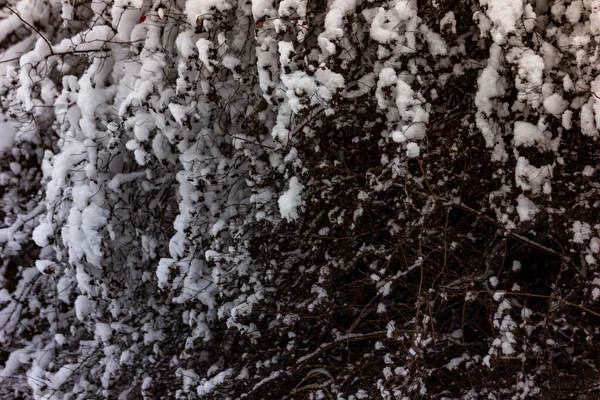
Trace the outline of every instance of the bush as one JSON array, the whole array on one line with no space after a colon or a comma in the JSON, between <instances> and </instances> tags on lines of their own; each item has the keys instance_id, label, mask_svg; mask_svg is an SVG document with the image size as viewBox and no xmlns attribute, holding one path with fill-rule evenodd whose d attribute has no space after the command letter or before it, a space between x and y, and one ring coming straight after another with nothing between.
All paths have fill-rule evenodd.
<instances>
[{"instance_id":1,"label":"bush","mask_svg":"<svg viewBox=\"0 0 600 400\"><path fill-rule=\"evenodd\" d=\"M600 251L597 143L600 120L597 38L600 31L599 1L460 0L334 0L330 1L136 0L9 0L0 11L0 214L5 222L0 229L0 344L0 397L46 399L376 399L583 399L597 395L600 277L597 259Z\"/></svg>"}]
</instances>

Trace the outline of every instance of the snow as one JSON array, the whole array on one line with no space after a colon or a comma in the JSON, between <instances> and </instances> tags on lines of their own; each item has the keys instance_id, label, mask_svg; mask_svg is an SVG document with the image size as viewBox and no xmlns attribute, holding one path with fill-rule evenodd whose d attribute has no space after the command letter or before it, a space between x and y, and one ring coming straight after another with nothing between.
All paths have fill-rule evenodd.
<instances>
[{"instance_id":1,"label":"snow","mask_svg":"<svg viewBox=\"0 0 600 400\"><path fill-rule=\"evenodd\" d=\"M451 359L446 365L446 368L451 371L461 365L464 361L468 359L468 355L467 354L463 354L462 356Z\"/></svg>"},{"instance_id":2,"label":"snow","mask_svg":"<svg viewBox=\"0 0 600 400\"><path fill-rule=\"evenodd\" d=\"M229 378L233 375L232 369L228 369L220 372L213 377L209 379L202 379L201 383L197 386L196 391L199 396L205 396L213 392L217 387L225 382Z\"/></svg>"},{"instance_id":3,"label":"snow","mask_svg":"<svg viewBox=\"0 0 600 400\"><path fill-rule=\"evenodd\" d=\"M595 35L600 34L600 0L593 0L591 3L591 11L589 18L590 28L590 32Z\"/></svg>"},{"instance_id":4,"label":"snow","mask_svg":"<svg viewBox=\"0 0 600 400\"><path fill-rule=\"evenodd\" d=\"M522 194L521 193L517 199L517 211L520 221L523 222L531 220L540 209L529 199Z\"/></svg>"},{"instance_id":5,"label":"snow","mask_svg":"<svg viewBox=\"0 0 600 400\"><path fill-rule=\"evenodd\" d=\"M124 365L128 364L131 359L131 353L127 350L126 350L122 352L119 359L119 363L120 365Z\"/></svg>"},{"instance_id":6,"label":"snow","mask_svg":"<svg viewBox=\"0 0 600 400\"><path fill-rule=\"evenodd\" d=\"M496 140L496 135L490 124L485 118L490 116L494 107L493 98L503 96L505 92L504 86L498 70L493 65L488 65L481 73L477 81L477 91L474 101L478 111L476 119L477 126L482 132L488 148L494 147Z\"/></svg>"},{"instance_id":7,"label":"snow","mask_svg":"<svg viewBox=\"0 0 600 400\"><path fill-rule=\"evenodd\" d=\"M146 176L150 171L137 171L139 172L134 172L126 174L118 173L107 183L107 187L116 192L120 192L120 186L125 183L134 181L138 179Z\"/></svg>"},{"instance_id":8,"label":"snow","mask_svg":"<svg viewBox=\"0 0 600 400\"><path fill-rule=\"evenodd\" d=\"M555 93L550 96L544 99L543 104L546 110L551 114L555 116L560 116L564 112L567 107L567 102L563 99L561 95L557 93Z\"/></svg>"},{"instance_id":9,"label":"snow","mask_svg":"<svg viewBox=\"0 0 600 400\"><path fill-rule=\"evenodd\" d=\"M46 222L42 222L35 228L32 234L32 238L38 247L46 247L49 243L49 238L53 237L54 231L53 233L53 228L52 224Z\"/></svg>"},{"instance_id":10,"label":"snow","mask_svg":"<svg viewBox=\"0 0 600 400\"><path fill-rule=\"evenodd\" d=\"M109 324L101 322L97 322L95 325L95 334L103 341L101 342L105 342L109 341L109 340L112 335L113 330Z\"/></svg>"},{"instance_id":11,"label":"snow","mask_svg":"<svg viewBox=\"0 0 600 400\"><path fill-rule=\"evenodd\" d=\"M89 260L94 260L96 256L100 256L103 254L101 250L102 236L103 236L99 231L106 226L108 219L108 211L100 207L96 204L92 203L85 208L81 214L81 229L85 236L90 250L85 250Z\"/></svg>"},{"instance_id":12,"label":"snow","mask_svg":"<svg viewBox=\"0 0 600 400\"><path fill-rule=\"evenodd\" d=\"M586 222L576 221L572 225L573 238L573 242L581 244L590 239L592 232L590 224Z\"/></svg>"},{"instance_id":13,"label":"snow","mask_svg":"<svg viewBox=\"0 0 600 400\"><path fill-rule=\"evenodd\" d=\"M409 0L398 0L394 8L386 11L383 7L379 8L373 17L370 29L370 34L373 39L379 43L385 44L396 40L395 51L407 54L415 52L416 44L415 32L417 31L419 19L417 17L413 2ZM403 34L398 34L396 28L400 25L406 26Z\"/></svg>"},{"instance_id":14,"label":"snow","mask_svg":"<svg viewBox=\"0 0 600 400\"><path fill-rule=\"evenodd\" d=\"M77 318L82 321L88 317L93 311L95 307L95 303L89 299L86 295L79 295L75 301L75 310Z\"/></svg>"},{"instance_id":15,"label":"snow","mask_svg":"<svg viewBox=\"0 0 600 400\"><path fill-rule=\"evenodd\" d=\"M226 221L222 220L218 220L212 227L211 230L211 234L214 236L216 236L222 231L226 228Z\"/></svg>"},{"instance_id":16,"label":"snow","mask_svg":"<svg viewBox=\"0 0 600 400\"><path fill-rule=\"evenodd\" d=\"M516 351L513 347L511 343L507 340L508 341L503 341L501 345L502 349L502 353L505 355L511 355L515 353Z\"/></svg>"},{"instance_id":17,"label":"snow","mask_svg":"<svg viewBox=\"0 0 600 400\"><path fill-rule=\"evenodd\" d=\"M514 136L515 146L523 146L528 147L532 146L537 143L541 143L545 142L545 138L542 132L534 125L530 123L518 121L519 122L515 122L514 129Z\"/></svg>"},{"instance_id":18,"label":"snow","mask_svg":"<svg viewBox=\"0 0 600 400\"><path fill-rule=\"evenodd\" d=\"M211 62L210 55L210 50L212 47L212 42L204 38L200 38L196 43L197 51L198 49L199 58L207 69L208 71L213 72L214 68Z\"/></svg>"},{"instance_id":19,"label":"snow","mask_svg":"<svg viewBox=\"0 0 600 400\"><path fill-rule=\"evenodd\" d=\"M59 369L55 374L52 374L49 380L49 386L54 390L58 390L71 376L77 368L79 364L66 364Z\"/></svg>"},{"instance_id":20,"label":"snow","mask_svg":"<svg viewBox=\"0 0 600 400\"><path fill-rule=\"evenodd\" d=\"M574 0L576 1L571 2L566 9L564 16L565 16L567 21L572 24L576 24L580 19L582 15L583 11L583 1L579 0Z\"/></svg>"},{"instance_id":21,"label":"snow","mask_svg":"<svg viewBox=\"0 0 600 400\"><path fill-rule=\"evenodd\" d=\"M55 263L51 261L47 260L37 260L35 263L36 268L43 274L47 275L51 274L55 271L54 270L53 266L55 266Z\"/></svg>"},{"instance_id":22,"label":"snow","mask_svg":"<svg viewBox=\"0 0 600 400\"><path fill-rule=\"evenodd\" d=\"M543 75L545 68L544 59L533 51L528 49L521 54L518 63L518 75L515 79L515 85L519 91L518 98L521 100L525 100L535 108L539 107L541 94L541 89L543 82Z\"/></svg>"},{"instance_id":23,"label":"snow","mask_svg":"<svg viewBox=\"0 0 600 400\"><path fill-rule=\"evenodd\" d=\"M498 284L499 282L497 277L495 276L493 276L489 278L489 282L491 286L495 288Z\"/></svg>"},{"instance_id":24,"label":"snow","mask_svg":"<svg viewBox=\"0 0 600 400\"><path fill-rule=\"evenodd\" d=\"M492 30L492 37L497 44L501 44L505 42L507 35L515 31L518 22L523 14L523 0L487 0L487 7L486 14L493 23L494 27Z\"/></svg>"},{"instance_id":25,"label":"snow","mask_svg":"<svg viewBox=\"0 0 600 400\"><path fill-rule=\"evenodd\" d=\"M176 44L177 48L183 57L187 59L196 55L198 51L196 44L193 39L195 36L194 30L185 30L178 35L176 40Z\"/></svg>"},{"instance_id":26,"label":"snow","mask_svg":"<svg viewBox=\"0 0 600 400\"><path fill-rule=\"evenodd\" d=\"M573 119L572 121L573 111L571 110L567 110L562 113L561 123L562 127L568 130L572 129L573 125Z\"/></svg>"},{"instance_id":27,"label":"snow","mask_svg":"<svg viewBox=\"0 0 600 400\"><path fill-rule=\"evenodd\" d=\"M514 260L512 264L512 271L515 272L519 272L521 269L521 265L520 261L516 260Z\"/></svg>"},{"instance_id":28,"label":"snow","mask_svg":"<svg viewBox=\"0 0 600 400\"><path fill-rule=\"evenodd\" d=\"M66 337L62 334L61 334L58 333L54 335L54 340L56 341L57 345L61 346L66 343Z\"/></svg>"},{"instance_id":29,"label":"snow","mask_svg":"<svg viewBox=\"0 0 600 400\"><path fill-rule=\"evenodd\" d=\"M302 200L301 193L304 187L295 176L290 179L289 184L289 189L280 196L278 200L279 209L281 217L289 221L297 219L299 217L298 213L298 209L302 204Z\"/></svg>"},{"instance_id":30,"label":"snow","mask_svg":"<svg viewBox=\"0 0 600 400\"><path fill-rule=\"evenodd\" d=\"M534 28L536 23L536 17L537 17L533 7L531 4L526 4L524 8L523 15L523 23L527 32L531 32Z\"/></svg>"},{"instance_id":31,"label":"snow","mask_svg":"<svg viewBox=\"0 0 600 400\"><path fill-rule=\"evenodd\" d=\"M254 21L260 21L268 17L272 18L276 16L276 11L271 0L252 0L252 13Z\"/></svg>"},{"instance_id":32,"label":"snow","mask_svg":"<svg viewBox=\"0 0 600 400\"><path fill-rule=\"evenodd\" d=\"M135 25L139 23L140 19L144 12L142 8L143 4L143 0L115 0L112 7L111 12L113 19L113 26L117 31L121 40L126 41L130 40L132 30L134 29Z\"/></svg>"},{"instance_id":33,"label":"snow","mask_svg":"<svg viewBox=\"0 0 600 400\"><path fill-rule=\"evenodd\" d=\"M428 46L430 54L434 57L439 56L445 56L448 52L448 48L446 43L439 33L437 33L428 28L424 23L420 28L421 33L425 36Z\"/></svg>"},{"instance_id":34,"label":"snow","mask_svg":"<svg viewBox=\"0 0 600 400\"><path fill-rule=\"evenodd\" d=\"M542 192L550 195L551 189L550 183L554 167L550 165L543 166L539 168L531 165L528 159L524 157L519 157L517 160L517 164L515 170L515 177L517 186L526 191L529 190L536 194Z\"/></svg>"},{"instance_id":35,"label":"snow","mask_svg":"<svg viewBox=\"0 0 600 400\"><path fill-rule=\"evenodd\" d=\"M440 30L443 30L442 31L447 27L449 27L450 31L454 34L456 34L456 22L455 15L453 11L448 11L440 21Z\"/></svg>"},{"instance_id":36,"label":"snow","mask_svg":"<svg viewBox=\"0 0 600 400\"><path fill-rule=\"evenodd\" d=\"M0 42L2 42L12 33L23 24L17 15L13 14L0 20ZM18 3L21 4L23 3Z\"/></svg>"},{"instance_id":37,"label":"snow","mask_svg":"<svg viewBox=\"0 0 600 400\"><path fill-rule=\"evenodd\" d=\"M400 237L407 232L421 233L425 244L435 230L424 229L432 206L418 163L427 160L439 204L461 205L462 183L480 182L481 195L472 213L484 215L504 233L554 255L561 245L574 267L593 275L600 253L596 163L592 153L600 124L600 82L594 45L600 30L600 0L480 0L477 8L452 11L433 1L434 10L421 9L417 0L367 1L248 0L119 0L90 3L90 17L82 21L71 1L10 0L49 40L51 45L10 13L0 13L0 193L4 227L0 229L0 253L10 255L29 248L30 239L40 247L16 290L0 289L0 343L27 349L9 354L0 375L15 374L15 391L29 388L35 400L51 394L50 383L62 387L52 397L105 396L132 371L133 387L116 390L115 398L148 398L163 380L151 369L131 368L165 361L175 373L172 397L239 396L238 389L278 383L275 379L288 373L289 360L308 372L330 350L310 336L313 322L320 336L352 339L354 326L378 343L375 350L365 341L366 356L388 365L362 392L351 386L347 395L401 397L402 378L414 372L397 366L398 354L383 355L389 341L404 346L418 366L437 326L435 317L417 313L407 335L405 321L394 321L393 304L384 304L416 265L393 272L389 267L418 251ZM492 330L477 333L479 342L494 345L469 355L445 350L439 364L460 378L473 367L496 368L506 355L536 366L523 346L545 346L530 333L541 315L523 308L522 298L497 291L499 286L519 291L528 289L515 251L508 253L513 269L472 275L479 288L457 280L446 287L464 290L466 302L485 301L486 287L498 304ZM358 261L368 264L365 283L381 295L347 332L335 330L314 316L335 302L331 278L341 278ZM233 364L215 355L225 329L235 329L249 341ZM280 303L281 286L296 271L303 277L281 314L260 311ZM448 241L449 269L468 243L484 243L469 229ZM446 107L449 92L475 100L475 115ZM545 248L535 218L543 214L552 231L569 231ZM281 349L257 358L261 337L281 336ZM461 322L451 321L445 336L449 343L462 343ZM591 275L584 288L591 301L600 299L600 280ZM368 323L389 313L387 332L374 332ZM491 165L489 176L462 178L461 168L476 174L481 163ZM387 218L374 237L369 227L380 213ZM22 336L43 317L47 330ZM67 373L64 363L92 359ZM190 368L187 357L196 357L205 369ZM478 155L467 149L479 140L485 148ZM46 21L61 15L69 30L55 29L62 21ZM20 328L8 316L27 315ZM73 354L67 359L52 357L65 348ZM355 164L373 155L373 166ZM184 323L183 337L170 330ZM171 348L183 349L176 358L169 354ZM441 136L447 148L435 149ZM576 314L582 310L556 303ZM568 293L558 284L556 296ZM41 391L37 379L50 387ZM451 297L442 290L440 302ZM22 121L35 121L25 130Z\"/></svg>"},{"instance_id":38,"label":"snow","mask_svg":"<svg viewBox=\"0 0 600 400\"><path fill-rule=\"evenodd\" d=\"M406 153L409 158L414 158L419 156L420 154L420 149L417 143L412 142L407 144L407 148Z\"/></svg>"},{"instance_id":39,"label":"snow","mask_svg":"<svg viewBox=\"0 0 600 400\"><path fill-rule=\"evenodd\" d=\"M0 155L7 152L11 150L13 146L17 132L17 127L15 123L11 122L0 122Z\"/></svg>"},{"instance_id":40,"label":"snow","mask_svg":"<svg viewBox=\"0 0 600 400\"><path fill-rule=\"evenodd\" d=\"M556 151L558 147L560 139L559 137L553 140L551 136L552 135L550 131L546 131L546 126L541 119L537 126L527 122L519 121L515 122L514 129L514 144L518 147L529 147L534 146L543 151L551 150Z\"/></svg>"},{"instance_id":41,"label":"snow","mask_svg":"<svg viewBox=\"0 0 600 400\"><path fill-rule=\"evenodd\" d=\"M600 253L600 238L598 237L592 237L589 244L589 248L592 253L596 254Z\"/></svg>"},{"instance_id":42,"label":"snow","mask_svg":"<svg viewBox=\"0 0 600 400\"><path fill-rule=\"evenodd\" d=\"M278 14L282 17L290 16L296 14L301 18L306 18L308 0L282 0L279 4Z\"/></svg>"},{"instance_id":43,"label":"snow","mask_svg":"<svg viewBox=\"0 0 600 400\"><path fill-rule=\"evenodd\" d=\"M598 136L598 131L596 127L595 121L594 110L593 106L595 101L592 97L588 102L583 105L580 111L580 127L582 133L588 136L594 137Z\"/></svg>"},{"instance_id":44,"label":"snow","mask_svg":"<svg viewBox=\"0 0 600 400\"><path fill-rule=\"evenodd\" d=\"M209 29L212 26L211 21L216 16L214 12L226 12L232 8L232 3L228 0L213 0L191 1L189 0L185 2L185 12L188 22L194 27L201 24L205 29ZM254 10L254 3L261 3L256 6L266 8L269 2L264 0L252 0Z\"/></svg>"},{"instance_id":45,"label":"snow","mask_svg":"<svg viewBox=\"0 0 600 400\"><path fill-rule=\"evenodd\" d=\"M590 177L594 175L595 171L595 168L589 165L586 165L583 170L582 173L582 175L586 177Z\"/></svg>"}]
</instances>

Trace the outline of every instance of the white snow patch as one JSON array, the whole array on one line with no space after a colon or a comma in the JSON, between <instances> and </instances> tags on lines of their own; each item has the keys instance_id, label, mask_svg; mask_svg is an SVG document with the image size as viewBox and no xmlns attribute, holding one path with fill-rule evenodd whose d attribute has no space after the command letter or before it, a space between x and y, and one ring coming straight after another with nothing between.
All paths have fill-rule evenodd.
<instances>
[{"instance_id":1,"label":"white snow patch","mask_svg":"<svg viewBox=\"0 0 600 400\"><path fill-rule=\"evenodd\" d=\"M299 181L297 177L291 177L289 184L289 189L284 193L280 197L278 201L281 216L289 221L294 220L298 218L298 214L297 210L302 204L301 193L304 187Z\"/></svg>"},{"instance_id":2,"label":"white snow patch","mask_svg":"<svg viewBox=\"0 0 600 400\"><path fill-rule=\"evenodd\" d=\"M586 177L590 177L594 175L595 171L595 170L592 166L588 165L586 165L583 170L582 173L582 175Z\"/></svg>"},{"instance_id":3,"label":"white snow patch","mask_svg":"<svg viewBox=\"0 0 600 400\"><path fill-rule=\"evenodd\" d=\"M407 146L406 153L408 157L413 158L418 157L420 154L420 149L417 143L411 142L412 143L408 143Z\"/></svg>"},{"instance_id":4,"label":"white snow patch","mask_svg":"<svg viewBox=\"0 0 600 400\"><path fill-rule=\"evenodd\" d=\"M520 261L516 260L514 260L512 264L512 271L515 272L519 272L521 269L522 265Z\"/></svg>"},{"instance_id":5,"label":"white snow patch","mask_svg":"<svg viewBox=\"0 0 600 400\"><path fill-rule=\"evenodd\" d=\"M87 316L91 314L94 308L95 304L94 302L90 300L87 296L83 295L79 295L75 302L75 310L77 318L82 322Z\"/></svg>"},{"instance_id":6,"label":"white snow patch","mask_svg":"<svg viewBox=\"0 0 600 400\"><path fill-rule=\"evenodd\" d=\"M53 227L50 223L43 222L34 229L32 234L32 238L38 247L46 247L49 243L49 238L53 236Z\"/></svg>"},{"instance_id":7,"label":"white snow patch","mask_svg":"<svg viewBox=\"0 0 600 400\"><path fill-rule=\"evenodd\" d=\"M532 219L539 210L539 208L529 199L522 194L517 199L518 206L517 204L517 212L521 221L522 222L527 221Z\"/></svg>"},{"instance_id":8,"label":"white snow patch","mask_svg":"<svg viewBox=\"0 0 600 400\"><path fill-rule=\"evenodd\" d=\"M514 129L514 136L515 146L519 147L520 146L528 147L545 142L545 138L544 135L538 127L528 122L519 121L515 122Z\"/></svg>"},{"instance_id":9,"label":"white snow patch","mask_svg":"<svg viewBox=\"0 0 600 400\"><path fill-rule=\"evenodd\" d=\"M51 261L47 260L37 260L35 263L36 268L43 274L46 275L52 274L54 272L52 267L55 263Z\"/></svg>"},{"instance_id":10,"label":"white snow patch","mask_svg":"<svg viewBox=\"0 0 600 400\"><path fill-rule=\"evenodd\" d=\"M547 111L555 116L560 116L564 112L568 105L566 101L557 93L555 93L543 100L543 105Z\"/></svg>"},{"instance_id":11,"label":"white snow patch","mask_svg":"<svg viewBox=\"0 0 600 400\"><path fill-rule=\"evenodd\" d=\"M590 224L583 222L579 221L575 221L572 228L573 234L573 243L584 243L584 241L589 240L592 232Z\"/></svg>"},{"instance_id":12,"label":"white snow patch","mask_svg":"<svg viewBox=\"0 0 600 400\"><path fill-rule=\"evenodd\" d=\"M494 24L494 28L492 30L492 37L496 43L501 44L505 41L507 34L515 31L518 20L520 19L523 13L523 0L487 0L488 9L487 10L487 15Z\"/></svg>"}]
</instances>

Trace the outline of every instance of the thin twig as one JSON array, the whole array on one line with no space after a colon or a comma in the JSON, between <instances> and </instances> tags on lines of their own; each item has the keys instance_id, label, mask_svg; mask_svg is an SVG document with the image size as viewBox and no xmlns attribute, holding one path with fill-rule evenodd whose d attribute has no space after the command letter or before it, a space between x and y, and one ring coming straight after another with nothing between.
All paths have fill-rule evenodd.
<instances>
[{"instance_id":1,"label":"thin twig","mask_svg":"<svg viewBox=\"0 0 600 400\"><path fill-rule=\"evenodd\" d=\"M428 181L424 168L420 159L418 157L417 160L427 187L429 190L434 200L434 204L436 202L436 198L435 194L432 189Z\"/></svg>"},{"instance_id":2,"label":"thin twig","mask_svg":"<svg viewBox=\"0 0 600 400\"><path fill-rule=\"evenodd\" d=\"M20 14L7 5L5 7L10 11L16 15L20 20L35 32L45 41L49 48L51 54L54 55L54 52L53 47L50 42L38 29L33 26L28 22L21 17Z\"/></svg>"}]
</instances>

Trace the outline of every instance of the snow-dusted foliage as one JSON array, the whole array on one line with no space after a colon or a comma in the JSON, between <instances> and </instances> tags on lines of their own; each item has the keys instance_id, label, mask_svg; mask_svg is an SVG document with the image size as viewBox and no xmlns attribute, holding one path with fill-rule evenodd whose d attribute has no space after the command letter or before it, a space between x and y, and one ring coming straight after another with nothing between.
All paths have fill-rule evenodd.
<instances>
[{"instance_id":1,"label":"snow-dusted foliage","mask_svg":"<svg viewBox=\"0 0 600 400\"><path fill-rule=\"evenodd\" d=\"M458 399L595 398L598 394L600 322L600 185L598 181L600 110L600 0L4 0L0 12L0 398L65 399Z\"/></svg>"}]
</instances>

